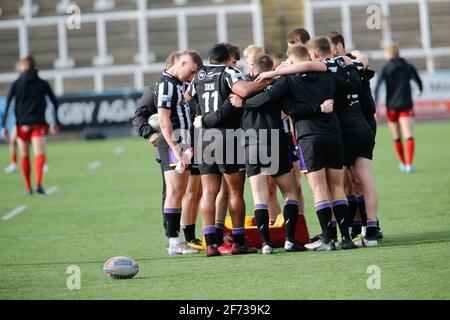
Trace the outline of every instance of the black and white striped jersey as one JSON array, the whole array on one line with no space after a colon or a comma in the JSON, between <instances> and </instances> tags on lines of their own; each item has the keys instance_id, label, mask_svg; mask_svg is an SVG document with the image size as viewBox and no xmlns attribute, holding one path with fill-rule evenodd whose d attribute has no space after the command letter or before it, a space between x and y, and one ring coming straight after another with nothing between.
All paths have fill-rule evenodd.
<instances>
[{"instance_id":1,"label":"black and white striped jersey","mask_svg":"<svg viewBox=\"0 0 450 320\"><path fill-rule=\"evenodd\" d=\"M172 124L174 130L181 129L190 130L192 126L192 122L189 105L185 100L183 95L184 91L184 84L166 71L164 71L161 79L157 82L155 96L155 101L157 108L171 109L171 116L170 116Z\"/></svg>"},{"instance_id":2,"label":"black and white striped jersey","mask_svg":"<svg viewBox=\"0 0 450 320\"><path fill-rule=\"evenodd\" d=\"M221 107L232 91L232 86L239 81L245 80L245 77L239 69L224 65L211 65L202 67L197 73L188 88L188 94L192 97L198 100L200 107L201 114L204 115L208 113L217 111L217 109Z\"/></svg>"}]
</instances>

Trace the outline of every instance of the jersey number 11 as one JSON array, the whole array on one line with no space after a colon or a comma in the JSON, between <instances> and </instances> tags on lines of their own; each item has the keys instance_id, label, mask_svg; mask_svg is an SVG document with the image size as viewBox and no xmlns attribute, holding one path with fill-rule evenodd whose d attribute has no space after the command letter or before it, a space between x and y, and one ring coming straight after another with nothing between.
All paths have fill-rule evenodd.
<instances>
[{"instance_id":1,"label":"jersey number 11","mask_svg":"<svg viewBox=\"0 0 450 320\"><path fill-rule=\"evenodd\" d=\"M219 99L219 95L218 91L214 91L213 93L209 92L205 92L202 96L202 97L205 101L205 113L211 112L210 111L210 97L214 99L213 102L213 111L215 112L218 108Z\"/></svg>"}]
</instances>

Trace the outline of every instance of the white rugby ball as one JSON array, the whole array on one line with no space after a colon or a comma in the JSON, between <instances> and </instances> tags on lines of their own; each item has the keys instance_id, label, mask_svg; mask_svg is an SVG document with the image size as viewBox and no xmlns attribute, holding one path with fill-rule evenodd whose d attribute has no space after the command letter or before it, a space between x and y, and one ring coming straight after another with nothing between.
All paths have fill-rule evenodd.
<instances>
[{"instance_id":1,"label":"white rugby ball","mask_svg":"<svg viewBox=\"0 0 450 320\"><path fill-rule=\"evenodd\" d=\"M104 265L103 270L105 274L115 279L128 279L134 277L138 273L139 269L139 264L133 259L128 257L122 256L117 256L119 257L114 257L107 260Z\"/></svg>"},{"instance_id":2,"label":"white rugby ball","mask_svg":"<svg viewBox=\"0 0 450 320\"><path fill-rule=\"evenodd\" d=\"M157 113L152 115L151 115L148 120L149 125L154 129L154 130L159 132L160 130L158 115Z\"/></svg>"}]
</instances>

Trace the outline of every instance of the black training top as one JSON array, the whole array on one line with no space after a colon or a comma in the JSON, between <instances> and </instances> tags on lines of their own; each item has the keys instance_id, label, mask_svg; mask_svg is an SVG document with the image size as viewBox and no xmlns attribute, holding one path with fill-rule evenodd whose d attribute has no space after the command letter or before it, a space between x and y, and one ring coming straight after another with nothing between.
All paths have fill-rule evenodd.
<instances>
[{"instance_id":1,"label":"black training top","mask_svg":"<svg viewBox=\"0 0 450 320\"><path fill-rule=\"evenodd\" d=\"M37 70L31 69L19 75L21 76L15 81L14 81L7 95L6 108L2 121L2 127L6 127L8 112L12 101L15 97L15 109L16 123L19 125L44 124L46 123L45 114L47 104L46 97L50 99L55 109L55 120L56 124L59 124L57 115L58 101L47 81L40 78Z\"/></svg>"},{"instance_id":2,"label":"black training top","mask_svg":"<svg viewBox=\"0 0 450 320\"><path fill-rule=\"evenodd\" d=\"M358 81L360 85L350 92L341 90L336 91L334 105L334 109L338 117L340 123L341 133L355 134L371 130L362 112L358 94L360 93L361 85L360 77L354 65L350 66L346 66L343 57L336 57L334 58L327 58L322 61L328 67L328 72L336 75L342 79L348 80L350 76L356 77L351 82ZM349 73L350 69L356 71Z\"/></svg>"},{"instance_id":3,"label":"black training top","mask_svg":"<svg viewBox=\"0 0 450 320\"><path fill-rule=\"evenodd\" d=\"M138 135L148 140L152 134L157 132L149 125L148 120L150 116L157 113L157 107L155 101L155 91L157 86L156 84L145 88L144 92L140 99L137 102L137 107L132 118L132 123Z\"/></svg>"},{"instance_id":4,"label":"black training top","mask_svg":"<svg viewBox=\"0 0 450 320\"><path fill-rule=\"evenodd\" d=\"M375 73L374 70L366 69L361 61L357 60L353 55L347 53L347 56L351 58L353 63L357 68L359 74L361 78L361 88L359 94L359 100L362 112L366 119L370 122L374 120L374 115L376 112L376 107L374 99L371 90L370 84L370 80L374 77Z\"/></svg>"},{"instance_id":5,"label":"black training top","mask_svg":"<svg viewBox=\"0 0 450 320\"><path fill-rule=\"evenodd\" d=\"M320 112L320 106L326 99L334 99L337 90L344 91L350 91L359 85L356 70L352 69L352 82L345 80L333 75L325 73L305 73L286 76L279 79L270 90L269 95L273 98L279 98L284 96L288 96L291 103L290 110L286 111L294 117L296 135L298 139L314 135L333 135L340 134L338 118L335 113L324 113Z\"/></svg>"},{"instance_id":6,"label":"black training top","mask_svg":"<svg viewBox=\"0 0 450 320\"><path fill-rule=\"evenodd\" d=\"M378 101L378 93L382 82L386 81L386 105L387 109L398 111L408 110L413 108L413 105L410 80L414 80L417 84L421 93L423 89L421 80L415 67L402 58L396 58L391 60L385 65L383 67L377 80L375 91L375 101Z\"/></svg>"}]
</instances>

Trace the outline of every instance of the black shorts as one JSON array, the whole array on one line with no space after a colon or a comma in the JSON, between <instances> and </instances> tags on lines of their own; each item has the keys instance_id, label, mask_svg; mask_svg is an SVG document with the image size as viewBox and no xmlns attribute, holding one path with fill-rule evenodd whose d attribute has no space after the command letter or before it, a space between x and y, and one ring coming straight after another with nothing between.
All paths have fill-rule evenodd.
<instances>
[{"instance_id":1,"label":"black shorts","mask_svg":"<svg viewBox=\"0 0 450 320\"><path fill-rule=\"evenodd\" d=\"M192 166L191 164L190 170L190 174L194 176L198 176L200 175L200 171L199 166L198 164L193 164Z\"/></svg>"},{"instance_id":2,"label":"black shorts","mask_svg":"<svg viewBox=\"0 0 450 320\"><path fill-rule=\"evenodd\" d=\"M285 140L287 145L288 150L288 154L289 160L293 163L297 161L299 161L299 156L298 151L290 134L286 134Z\"/></svg>"},{"instance_id":3,"label":"black shorts","mask_svg":"<svg viewBox=\"0 0 450 320\"><path fill-rule=\"evenodd\" d=\"M369 125L373 132L374 136L374 138L376 137L377 129L377 123L375 119L376 118L371 118L369 119L368 117L367 121Z\"/></svg>"},{"instance_id":4,"label":"black shorts","mask_svg":"<svg viewBox=\"0 0 450 320\"><path fill-rule=\"evenodd\" d=\"M211 158L207 159L203 158L204 155L200 154L196 154L195 161L198 165L199 170L201 175L214 174L230 174L245 171L245 166L244 147L241 146L237 139L234 142L234 148L233 155L232 159L228 159L227 154L227 145L225 142L223 151L222 156L217 159L213 159ZM212 152L211 156L215 158L215 152ZM208 145L203 145L205 149Z\"/></svg>"},{"instance_id":5,"label":"black shorts","mask_svg":"<svg viewBox=\"0 0 450 320\"><path fill-rule=\"evenodd\" d=\"M164 172L174 170L179 162L172 150L162 135L161 134L158 138L157 143L157 152L159 155L160 161L159 161L164 171ZM190 167L186 169L190 170Z\"/></svg>"},{"instance_id":6,"label":"black shorts","mask_svg":"<svg viewBox=\"0 0 450 320\"><path fill-rule=\"evenodd\" d=\"M271 150L263 150L259 151L257 147L254 147L247 145L245 149L246 161L246 169L247 177L251 177L263 173L275 177L280 176L292 171L293 167L292 162L289 157L290 150L285 146L280 146L278 154L272 156ZM259 158L261 153L263 155L264 159Z\"/></svg>"},{"instance_id":7,"label":"black shorts","mask_svg":"<svg viewBox=\"0 0 450 320\"><path fill-rule=\"evenodd\" d=\"M362 157L367 159L372 160L373 156L373 152L375 144L374 135L372 130L368 131L354 134L349 134L343 133L342 138L343 143L344 147L344 166L350 166L354 165L357 158Z\"/></svg>"},{"instance_id":8,"label":"black shorts","mask_svg":"<svg viewBox=\"0 0 450 320\"><path fill-rule=\"evenodd\" d=\"M312 172L320 170L324 168L338 169L343 169L344 163L344 151L341 136L339 135L318 135L314 136L309 136L301 138L298 142L302 152L305 166L305 172Z\"/></svg>"}]
</instances>

